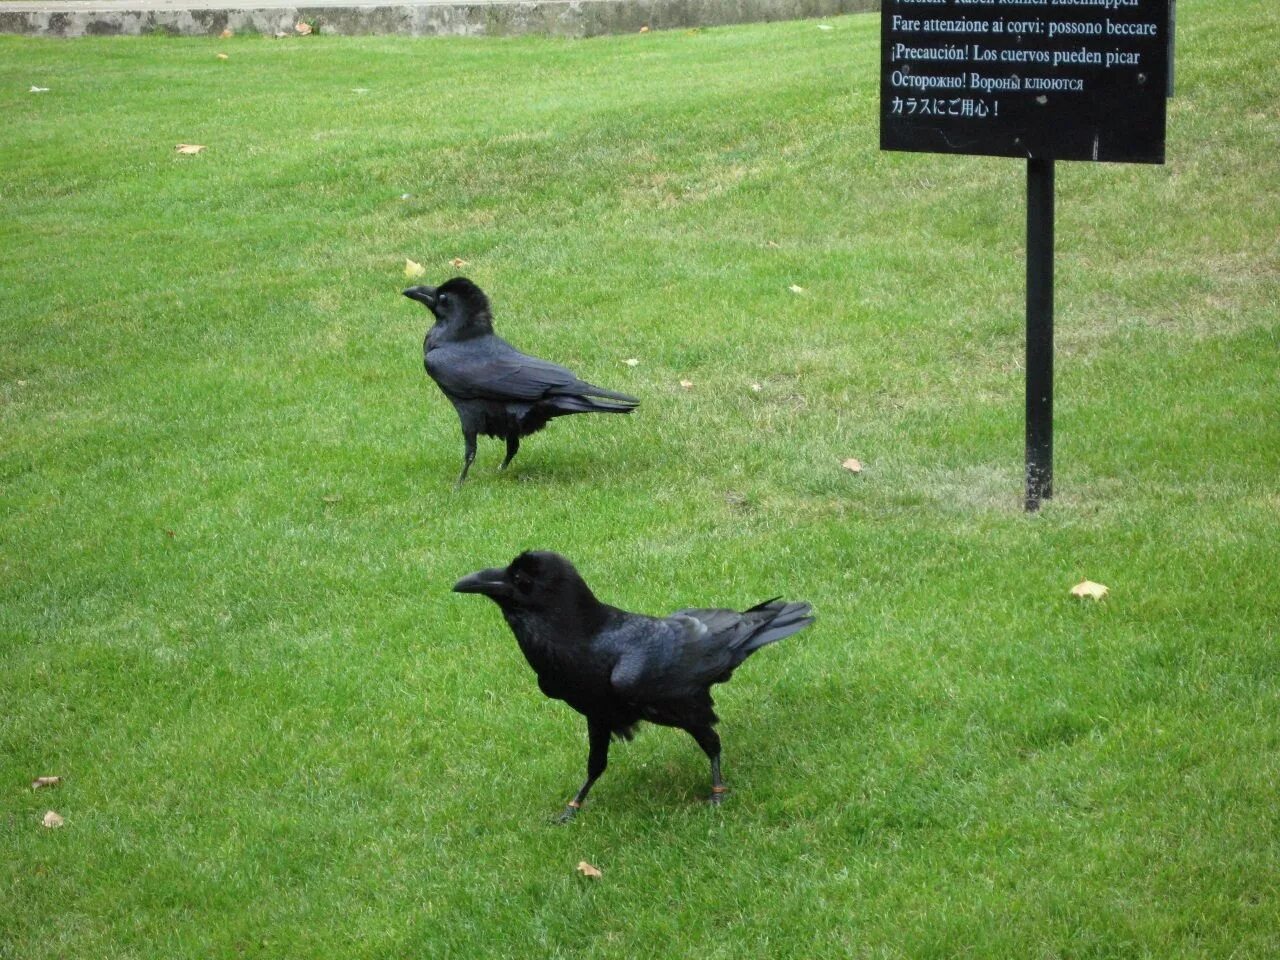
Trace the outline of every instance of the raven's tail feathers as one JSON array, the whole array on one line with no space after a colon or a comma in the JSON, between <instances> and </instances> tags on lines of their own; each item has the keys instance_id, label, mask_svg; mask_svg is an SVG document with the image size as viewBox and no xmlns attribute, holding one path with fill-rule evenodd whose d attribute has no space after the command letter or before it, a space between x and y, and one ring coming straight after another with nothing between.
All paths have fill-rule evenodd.
<instances>
[{"instance_id":1,"label":"raven's tail feathers","mask_svg":"<svg viewBox=\"0 0 1280 960\"><path fill-rule=\"evenodd\" d=\"M583 395L560 395L548 399L544 404L553 410L555 415L595 412L608 413L630 413L640 402L631 398L620 399L626 395L611 395L619 398L618 400L600 399Z\"/></svg>"},{"instance_id":2,"label":"raven's tail feathers","mask_svg":"<svg viewBox=\"0 0 1280 960\"><path fill-rule=\"evenodd\" d=\"M580 381L582 388L579 392L585 396L602 398L617 401L630 407L639 406L640 400L624 393L609 390L584 381Z\"/></svg>"},{"instance_id":3,"label":"raven's tail feathers","mask_svg":"<svg viewBox=\"0 0 1280 960\"><path fill-rule=\"evenodd\" d=\"M744 617L753 614L773 615L762 621L760 627L751 633L740 648L742 659L764 646L783 639L807 627L815 621L811 604L804 602L785 602L778 597L755 606L744 612Z\"/></svg>"}]
</instances>

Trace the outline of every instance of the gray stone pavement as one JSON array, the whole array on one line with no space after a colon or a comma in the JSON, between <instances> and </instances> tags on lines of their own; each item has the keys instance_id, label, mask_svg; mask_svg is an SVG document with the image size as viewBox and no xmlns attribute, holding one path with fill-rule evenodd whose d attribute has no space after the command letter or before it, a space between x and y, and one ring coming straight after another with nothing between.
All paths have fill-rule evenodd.
<instances>
[{"instance_id":1,"label":"gray stone pavement","mask_svg":"<svg viewBox=\"0 0 1280 960\"><path fill-rule=\"evenodd\" d=\"M880 0L399 0L308 0L304 4L280 0L45 0L41 2L0 2L0 32L63 37L160 33L194 36L216 36L228 29L237 33L290 34L302 20L329 34L480 35L536 34L577 37L655 30L822 17L878 9Z\"/></svg>"}]
</instances>

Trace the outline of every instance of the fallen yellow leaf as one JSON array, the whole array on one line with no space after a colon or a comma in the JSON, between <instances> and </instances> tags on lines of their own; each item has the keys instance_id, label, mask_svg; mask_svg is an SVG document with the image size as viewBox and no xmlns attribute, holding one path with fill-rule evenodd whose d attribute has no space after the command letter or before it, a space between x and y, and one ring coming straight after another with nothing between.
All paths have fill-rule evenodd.
<instances>
[{"instance_id":1,"label":"fallen yellow leaf","mask_svg":"<svg viewBox=\"0 0 1280 960\"><path fill-rule=\"evenodd\" d=\"M1071 594L1076 597L1081 598L1088 598L1096 601L1104 598L1109 592L1108 587L1102 584L1087 580L1085 580L1075 586L1071 589Z\"/></svg>"},{"instance_id":2,"label":"fallen yellow leaf","mask_svg":"<svg viewBox=\"0 0 1280 960\"><path fill-rule=\"evenodd\" d=\"M425 274L425 269L421 264L410 259L406 259L405 263L404 272L406 279L413 279L421 277Z\"/></svg>"},{"instance_id":3,"label":"fallen yellow leaf","mask_svg":"<svg viewBox=\"0 0 1280 960\"><path fill-rule=\"evenodd\" d=\"M687 390L691 389L694 385L692 381L686 379L682 379L679 384L683 389Z\"/></svg>"},{"instance_id":4,"label":"fallen yellow leaf","mask_svg":"<svg viewBox=\"0 0 1280 960\"><path fill-rule=\"evenodd\" d=\"M217 59L222 60L228 60L229 56L224 53L217 53L216 55Z\"/></svg>"},{"instance_id":5,"label":"fallen yellow leaf","mask_svg":"<svg viewBox=\"0 0 1280 960\"><path fill-rule=\"evenodd\" d=\"M631 367L638 365L640 361L635 358L628 358L623 361L623 363Z\"/></svg>"},{"instance_id":6,"label":"fallen yellow leaf","mask_svg":"<svg viewBox=\"0 0 1280 960\"><path fill-rule=\"evenodd\" d=\"M228 27L221 32L219 36L223 39L228 39L234 35L234 31Z\"/></svg>"},{"instance_id":7,"label":"fallen yellow leaf","mask_svg":"<svg viewBox=\"0 0 1280 960\"><path fill-rule=\"evenodd\" d=\"M585 861L580 861L577 866L577 870L585 877L596 879L602 878L602 873L599 869Z\"/></svg>"},{"instance_id":8,"label":"fallen yellow leaf","mask_svg":"<svg viewBox=\"0 0 1280 960\"><path fill-rule=\"evenodd\" d=\"M649 32L649 27L646 25L640 28L639 32L643 34Z\"/></svg>"},{"instance_id":9,"label":"fallen yellow leaf","mask_svg":"<svg viewBox=\"0 0 1280 960\"><path fill-rule=\"evenodd\" d=\"M177 144L175 148L178 154L189 155L194 155L206 149L205 145L191 144Z\"/></svg>"},{"instance_id":10,"label":"fallen yellow leaf","mask_svg":"<svg viewBox=\"0 0 1280 960\"><path fill-rule=\"evenodd\" d=\"M63 817L51 810L47 811L42 820L42 825L47 828L55 828L63 826L65 822Z\"/></svg>"},{"instance_id":11,"label":"fallen yellow leaf","mask_svg":"<svg viewBox=\"0 0 1280 960\"><path fill-rule=\"evenodd\" d=\"M31 785L33 790L42 788L55 786L59 785L61 780L60 776L42 776L34 778Z\"/></svg>"},{"instance_id":12,"label":"fallen yellow leaf","mask_svg":"<svg viewBox=\"0 0 1280 960\"><path fill-rule=\"evenodd\" d=\"M303 36L310 35L313 31L312 25L304 21L299 21L295 26L295 32Z\"/></svg>"},{"instance_id":13,"label":"fallen yellow leaf","mask_svg":"<svg viewBox=\"0 0 1280 960\"><path fill-rule=\"evenodd\" d=\"M791 284L788 289L795 294L800 294L804 293L804 288L795 284Z\"/></svg>"},{"instance_id":14,"label":"fallen yellow leaf","mask_svg":"<svg viewBox=\"0 0 1280 960\"><path fill-rule=\"evenodd\" d=\"M847 458L841 464L844 469L854 473L860 473L862 470L862 464L857 458Z\"/></svg>"},{"instance_id":15,"label":"fallen yellow leaf","mask_svg":"<svg viewBox=\"0 0 1280 960\"><path fill-rule=\"evenodd\" d=\"M451 265L455 268L460 268L468 265L468 261L465 260L459 257L455 257L450 261Z\"/></svg>"}]
</instances>

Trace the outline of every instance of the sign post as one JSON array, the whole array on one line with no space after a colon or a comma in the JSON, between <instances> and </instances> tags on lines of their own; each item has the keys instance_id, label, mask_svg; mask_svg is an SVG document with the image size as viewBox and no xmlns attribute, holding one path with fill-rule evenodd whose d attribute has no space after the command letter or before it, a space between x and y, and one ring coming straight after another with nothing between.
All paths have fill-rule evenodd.
<instances>
[{"instance_id":1,"label":"sign post","mask_svg":"<svg viewBox=\"0 0 1280 960\"><path fill-rule=\"evenodd\" d=\"M1172 0L882 0L880 149L1016 157L1027 161L1026 370L1026 510L1035 511L1052 493L1054 160L1163 163L1172 44Z\"/></svg>"},{"instance_id":2,"label":"sign post","mask_svg":"<svg viewBox=\"0 0 1280 960\"><path fill-rule=\"evenodd\" d=\"M1054 167L1054 160L1044 158L1032 158L1027 160L1026 295L1026 387L1025 504L1028 511L1038 510L1041 500L1052 498L1053 480L1052 408L1053 404L1053 339Z\"/></svg>"}]
</instances>

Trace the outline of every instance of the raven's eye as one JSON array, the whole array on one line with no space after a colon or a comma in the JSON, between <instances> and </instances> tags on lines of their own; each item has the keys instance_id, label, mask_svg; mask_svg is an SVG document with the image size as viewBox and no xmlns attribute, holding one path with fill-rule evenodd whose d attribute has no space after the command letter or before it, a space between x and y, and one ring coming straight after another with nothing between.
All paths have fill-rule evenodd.
<instances>
[{"instance_id":1,"label":"raven's eye","mask_svg":"<svg viewBox=\"0 0 1280 960\"><path fill-rule=\"evenodd\" d=\"M533 581L531 577L523 571L516 571L513 575L513 580L514 584L519 591L523 593L529 592L533 586Z\"/></svg>"},{"instance_id":2,"label":"raven's eye","mask_svg":"<svg viewBox=\"0 0 1280 960\"><path fill-rule=\"evenodd\" d=\"M450 300L450 295L447 293L441 293L438 298L438 304L442 306L446 304Z\"/></svg>"}]
</instances>

